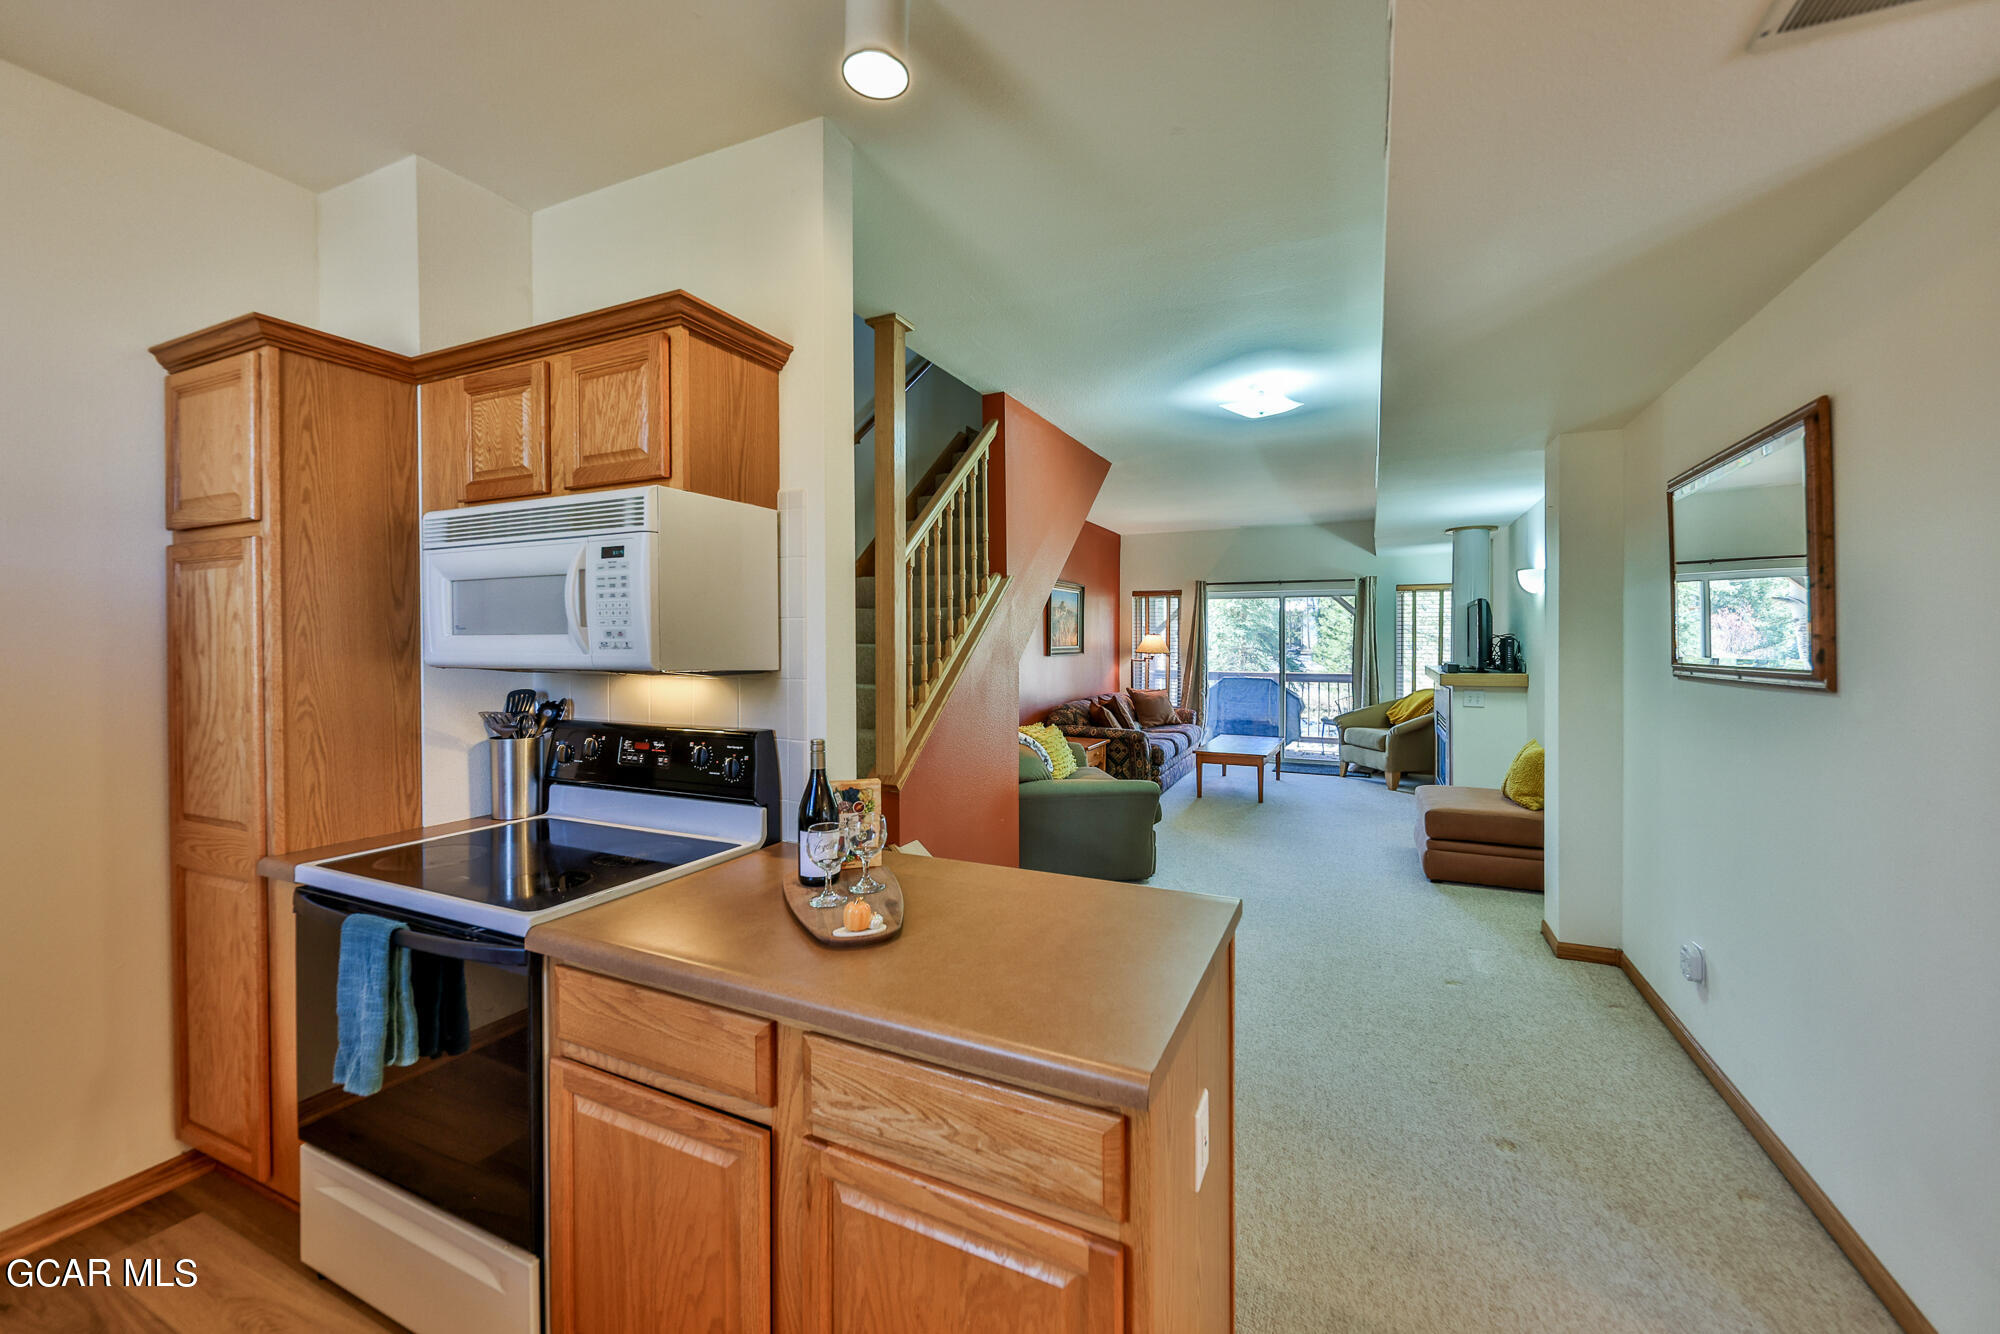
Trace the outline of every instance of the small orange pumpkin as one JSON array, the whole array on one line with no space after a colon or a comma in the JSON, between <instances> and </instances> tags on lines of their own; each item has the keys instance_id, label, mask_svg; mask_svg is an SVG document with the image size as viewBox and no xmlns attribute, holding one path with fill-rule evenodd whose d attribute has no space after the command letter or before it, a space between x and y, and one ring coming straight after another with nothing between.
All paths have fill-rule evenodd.
<instances>
[{"instance_id":1,"label":"small orange pumpkin","mask_svg":"<svg viewBox=\"0 0 2000 1334\"><path fill-rule=\"evenodd\" d=\"M851 899L845 905L843 911L843 926L851 932L860 932L868 930L872 925L874 915L872 905L863 899Z\"/></svg>"}]
</instances>

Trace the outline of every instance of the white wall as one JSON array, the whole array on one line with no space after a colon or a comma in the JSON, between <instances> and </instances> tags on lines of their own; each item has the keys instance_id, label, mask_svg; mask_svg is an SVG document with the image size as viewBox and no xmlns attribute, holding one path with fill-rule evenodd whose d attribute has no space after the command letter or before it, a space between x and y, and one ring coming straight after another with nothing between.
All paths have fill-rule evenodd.
<instances>
[{"instance_id":1,"label":"white wall","mask_svg":"<svg viewBox=\"0 0 2000 1334\"><path fill-rule=\"evenodd\" d=\"M1376 635L1380 692L1386 698L1394 693L1394 601L1396 584L1447 582L1450 574L1449 547L1411 549L1377 554L1369 549L1371 525L1363 524L1295 525L1123 535L1121 548L1120 677L1127 678L1131 648L1130 595L1135 590L1180 589L1191 603L1197 579L1213 583L1356 578L1373 574L1377 579ZM1184 604L1184 621L1192 607Z\"/></svg>"},{"instance_id":2,"label":"white wall","mask_svg":"<svg viewBox=\"0 0 2000 1334\"><path fill-rule=\"evenodd\" d=\"M1544 714L1544 686L1541 673L1536 670L1543 642L1544 596L1523 590L1516 573L1521 569L1546 568L1546 530L1547 502L1542 500L1495 533L1493 582L1495 635L1510 634L1520 640L1523 657L1529 668L1528 725L1530 737L1541 737Z\"/></svg>"},{"instance_id":3,"label":"white wall","mask_svg":"<svg viewBox=\"0 0 2000 1334\"><path fill-rule=\"evenodd\" d=\"M1624 544L1624 444L1619 431L1596 431L1562 435L1547 445L1545 470L1547 587L1539 666L1531 664L1531 688L1540 677L1540 732L1545 746L1545 832L1544 919L1564 943L1616 947L1621 937L1622 795L1625 748L1622 700Z\"/></svg>"},{"instance_id":4,"label":"white wall","mask_svg":"<svg viewBox=\"0 0 2000 1334\"><path fill-rule=\"evenodd\" d=\"M0 1158L0 1230L180 1153L173 1122L166 790L162 372L146 347L253 309L309 324L315 320L314 198L309 192L13 66L0 62L0 425L8 482L0 491L0 691L16 706L10 761L0 772L0 828L11 854L0 903Z\"/></svg>"},{"instance_id":5,"label":"white wall","mask_svg":"<svg viewBox=\"0 0 2000 1334\"><path fill-rule=\"evenodd\" d=\"M781 599L784 670L780 674L730 678L551 677L544 688L577 697L578 715L689 724L771 727L779 734L787 794L803 787L807 738L826 737L830 769L837 774L853 772L855 720L852 327L852 148L832 125L816 119L541 210L533 215L534 319L539 322L681 287L790 343L795 349L780 377ZM474 789L473 810L484 809L485 794Z\"/></svg>"},{"instance_id":6,"label":"white wall","mask_svg":"<svg viewBox=\"0 0 2000 1334\"><path fill-rule=\"evenodd\" d=\"M2000 575L1992 512L2000 487L2000 112L1984 120L1627 426L1625 641L1626 752L1623 947L1941 1332L1990 1330L2000 1306L2000 1042L2000 972L1992 959L2000 928L1992 833L1999 794L2000 713L1987 702L1982 668L2000 656L2000 626L1985 608ZM1831 395L1839 602L1839 691L1835 695L1677 680L1669 673L1664 481L1672 474L1821 394ZM1699 990L1678 977L1676 950L1690 938L1707 947L1711 981Z\"/></svg>"}]
</instances>

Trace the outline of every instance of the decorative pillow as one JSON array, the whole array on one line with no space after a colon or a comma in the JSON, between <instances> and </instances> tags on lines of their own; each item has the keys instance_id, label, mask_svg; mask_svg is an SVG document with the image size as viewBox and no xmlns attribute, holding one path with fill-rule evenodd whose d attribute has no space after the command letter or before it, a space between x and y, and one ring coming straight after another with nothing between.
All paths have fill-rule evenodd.
<instances>
[{"instance_id":1,"label":"decorative pillow","mask_svg":"<svg viewBox=\"0 0 2000 1334\"><path fill-rule=\"evenodd\" d=\"M1503 795L1525 809L1542 810L1544 806L1544 777L1545 751L1539 740L1530 740L1519 752L1510 765L1502 786Z\"/></svg>"},{"instance_id":2,"label":"decorative pillow","mask_svg":"<svg viewBox=\"0 0 2000 1334\"><path fill-rule=\"evenodd\" d=\"M1127 730L1140 730L1140 725L1134 715L1130 701L1122 691L1097 697L1113 717L1119 720L1118 725Z\"/></svg>"},{"instance_id":3,"label":"decorative pillow","mask_svg":"<svg viewBox=\"0 0 2000 1334\"><path fill-rule=\"evenodd\" d=\"M1018 733L1020 745L1025 749L1031 750L1038 759L1045 776L1053 773L1053 760L1039 738L1023 730Z\"/></svg>"},{"instance_id":4,"label":"decorative pillow","mask_svg":"<svg viewBox=\"0 0 2000 1334\"><path fill-rule=\"evenodd\" d=\"M1058 728L1047 724L1039 724L1020 728L1021 735L1038 740L1051 763L1051 778L1055 780L1065 779L1076 770L1076 761L1067 739Z\"/></svg>"},{"instance_id":5,"label":"decorative pillow","mask_svg":"<svg viewBox=\"0 0 2000 1334\"><path fill-rule=\"evenodd\" d=\"M1393 725L1402 723L1416 717L1427 715L1433 711L1434 689L1421 689L1390 703L1387 712L1388 721Z\"/></svg>"},{"instance_id":6,"label":"decorative pillow","mask_svg":"<svg viewBox=\"0 0 2000 1334\"><path fill-rule=\"evenodd\" d=\"M1129 693L1135 720L1142 729L1171 725L1174 720L1174 708L1165 689L1157 690L1134 690Z\"/></svg>"}]
</instances>

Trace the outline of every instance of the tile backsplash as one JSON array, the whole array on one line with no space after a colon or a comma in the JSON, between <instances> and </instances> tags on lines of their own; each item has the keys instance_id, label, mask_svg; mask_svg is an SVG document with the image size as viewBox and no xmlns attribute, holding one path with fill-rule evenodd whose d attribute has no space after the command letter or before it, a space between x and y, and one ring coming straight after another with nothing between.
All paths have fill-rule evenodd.
<instances>
[{"instance_id":1,"label":"tile backsplash","mask_svg":"<svg viewBox=\"0 0 2000 1334\"><path fill-rule=\"evenodd\" d=\"M777 734L784 793L789 800L804 788L807 749L806 724L805 514L802 491L779 492L781 671L722 677L560 672L517 673L438 668L424 669L425 823L440 823L490 811L484 735L477 711L498 708L506 691L528 682L551 697L571 697L576 718L689 726L770 728Z\"/></svg>"}]
</instances>

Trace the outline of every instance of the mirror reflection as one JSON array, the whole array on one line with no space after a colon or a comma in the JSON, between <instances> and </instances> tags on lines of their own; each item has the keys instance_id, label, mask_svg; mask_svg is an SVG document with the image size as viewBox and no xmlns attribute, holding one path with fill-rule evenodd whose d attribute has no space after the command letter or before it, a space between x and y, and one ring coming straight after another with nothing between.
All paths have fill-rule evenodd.
<instances>
[{"instance_id":1,"label":"mirror reflection","mask_svg":"<svg viewBox=\"0 0 2000 1334\"><path fill-rule=\"evenodd\" d=\"M1683 663L1798 672L1810 671L1811 649L1806 488L1806 428L1803 423L1687 481L1672 491L1676 660Z\"/></svg>"}]
</instances>

